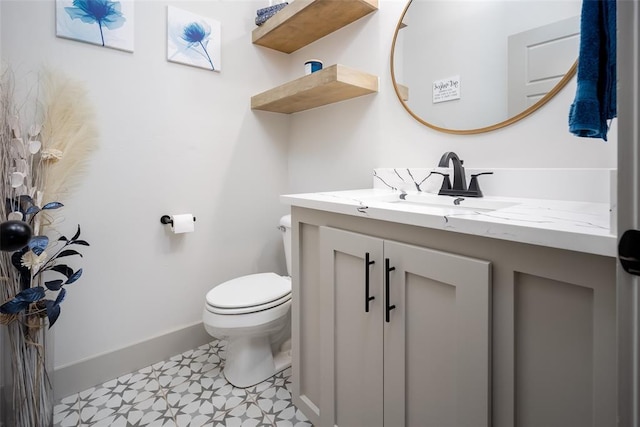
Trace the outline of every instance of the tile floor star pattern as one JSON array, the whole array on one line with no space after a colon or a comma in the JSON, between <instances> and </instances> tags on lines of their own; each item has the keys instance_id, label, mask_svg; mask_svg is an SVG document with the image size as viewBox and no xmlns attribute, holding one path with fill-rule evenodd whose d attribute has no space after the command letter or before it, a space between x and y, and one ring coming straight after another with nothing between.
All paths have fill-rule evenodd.
<instances>
[{"instance_id":1,"label":"tile floor star pattern","mask_svg":"<svg viewBox=\"0 0 640 427\"><path fill-rule=\"evenodd\" d=\"M148 367L62 399L54 408L54 427L81 427L90 426L121 427L148 426L171 427L275 427L312 427L306 417L292 404L290 390L290 368L255 386L243 389L230 385L223 376L225 341L215 341Z\"/></svg>"}]
</instances>

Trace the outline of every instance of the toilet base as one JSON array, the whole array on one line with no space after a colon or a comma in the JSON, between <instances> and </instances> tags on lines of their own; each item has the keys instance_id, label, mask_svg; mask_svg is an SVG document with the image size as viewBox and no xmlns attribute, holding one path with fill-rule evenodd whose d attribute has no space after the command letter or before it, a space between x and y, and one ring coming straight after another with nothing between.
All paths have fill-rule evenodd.
<instances>
[{"instance_id":1,"label":"toilet base","mask_svg":"<svg viewBox=\"0 0 640 427\"><path fill-rule=\"evenodd\" d=\"M228 382L236 387L245 388L255 385L271 377L281 371L291 366L291 352L290 345L283 345L278 353L274 355L272 351L271 342L269 336L239 336L228 341L226 351L227 355L223 373Z\"/></svg>"}]
</instances>

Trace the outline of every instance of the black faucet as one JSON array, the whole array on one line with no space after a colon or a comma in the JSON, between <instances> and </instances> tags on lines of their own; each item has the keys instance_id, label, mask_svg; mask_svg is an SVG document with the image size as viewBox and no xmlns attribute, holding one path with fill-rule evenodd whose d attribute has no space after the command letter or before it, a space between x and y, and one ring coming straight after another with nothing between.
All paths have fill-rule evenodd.
<instances>
[{"instance_id":1,"label":"black faucet","mask_svg":"<svg viewBox=\"0 0 640 427\"><path fill-rule=\"evenodd\" d=\"M454 174L453 183L453 187L448 189L452 189L456 191L465 191L467 190L465 173L463 165L464 161L460 160L457 154L453 152L445 152L442 156L437 167L448 168L450 161L453 163L453 170Z\"/></svg>"},{"instance_id":2,"label":"black faucet","mask_svg":"<svg viewBox=\"0 0 640 427\"><path fill-rule=\"evenodd\" d=\"M448 174L437 172L433 172L438 174L443 175L444 179L440 190L438 194L441 195L457 196L476 197L482 197L483 195L480 189L477 177L480 175L491 174L494 172L485 172L472 175L469 187L467 188L465 172L463 165L464 161L460 159L456 153L452 152L445 152L442 156L437 167L448 168L450 161L453 165L454 178L452 187Z\"/></svg>"}]
</instances>

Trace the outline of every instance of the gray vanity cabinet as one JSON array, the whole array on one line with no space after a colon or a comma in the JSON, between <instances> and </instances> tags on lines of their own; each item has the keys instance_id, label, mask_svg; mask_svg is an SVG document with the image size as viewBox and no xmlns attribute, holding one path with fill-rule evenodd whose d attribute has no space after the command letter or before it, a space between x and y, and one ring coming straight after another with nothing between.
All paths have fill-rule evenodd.
<instances>
[{"instance_id":1,"label":"gray vanity cabinet","mask_svg":"<svg viewBox=\"0 0 640 427\"><path fill-rule=\"evenodd\" d=\"M334 356L323 358L322 367L320 426L364 427L385 426L487 426L489 419L489 311L490 263L482 261L327 227L320 227L320 272L322 315L321 339L324 353Z\"/></svg>"},{"instance_id":2,"label":"gray vanity cabinet","mask_svg":"<svg viewBox=\"0 0 640 427\"><path fill-rule=\"evenodd\" d=\"M293 206L292 398L296 406L317 426L522 427L616 427L616 417L615 258L370 219ZM395 269L389 272L390 304L394 306L386 323L385 296L385 259ZM365 312L365 254L375 263L369 266L370 307Z\"/></svg>"}]
</instances>

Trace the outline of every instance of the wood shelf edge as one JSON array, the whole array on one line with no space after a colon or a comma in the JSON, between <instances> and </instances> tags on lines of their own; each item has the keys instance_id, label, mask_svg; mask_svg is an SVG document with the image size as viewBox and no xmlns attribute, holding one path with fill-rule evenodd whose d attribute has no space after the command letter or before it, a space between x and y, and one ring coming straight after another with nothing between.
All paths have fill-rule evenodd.
<instances>
[{"instance_id":1,"label":"wood shelf edge","mask_svg":"<svg viewBox=\"0 0 640 427\"><path fill-rule=\"evenodd\" d=\"M378 6L378 0L341 0L343 7L335 10L340 13L341 20L338 24L331 19L327 19L316 11L326 7L327 2L336 0L295 0L281 10L259 27L252 31L252 43L286 53L291 53L377 10ZM305 33L297 34L301 23ZM354 10L358 10L358 12L349 11L349 7Z\"/></svg>"},{"instance_id":2,"label":"wood shelf edge","mask_svg":"<svg viewBox=\"0 0 640 427\"><path fill-rule=\"evenodd\" d=\"M255 110L262 110L289 114L377 92L378 88L378 77L340 64L335 64L320 71L299 78L256 95L251 98L251 108Z\"/></svg>"},{"instance_id":3,"label":"wood shelf edge","mask_svg":"<svg viewBox=\"0 0 640 427\"><path fill-rule=\"evenodd\" d=\"M408 86L400 84L397 84L398 93L403 101L408 101L409 99L409 90Z\"/></svg>"}]
</instances>

